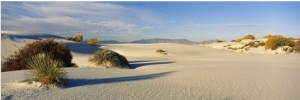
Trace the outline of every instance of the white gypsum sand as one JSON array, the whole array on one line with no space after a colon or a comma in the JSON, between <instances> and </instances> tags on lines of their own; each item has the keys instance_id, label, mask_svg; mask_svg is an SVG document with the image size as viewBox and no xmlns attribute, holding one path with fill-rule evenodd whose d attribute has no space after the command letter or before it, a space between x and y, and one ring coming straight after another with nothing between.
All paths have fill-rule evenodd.
<instances>
[{"instance_id":1,"label":"white gypsum sand","mask_svg":"<svg viewBox=\"0 0 300 100\"><path fill-rule=\"evenodd\" d=\"M26 70L5 72L1 72L1 99L46 99L50 100L73 99L101 99L105 100L109 99L113 100L117 99L136 100L218 100L296 100L300 98L300 54L281 54L277 55L273 54L239 53L233 51L203 47L194 45L189 45L166 43L158 43L156 44L105 44L100 47L115 51L125 56L129 61L131 66L137 67L134 69L112 69L90 68L87 63L87 58L92 55L89 51L79 52L83 50L72 50L73 62L80 66L77 68L65 68L68 72L67 78L69 83L66 87L46 90L37 88L37 84L29 85L17 82L23 80L27 72ZM167 51L167 55L158 54L154 51L160 49ZM72 45L71 49L79 49L82 45ZM13 46L7 46L5 50L13 49ZM1 43L9 40L2 38Z\"/></svg>"}]
</instances>

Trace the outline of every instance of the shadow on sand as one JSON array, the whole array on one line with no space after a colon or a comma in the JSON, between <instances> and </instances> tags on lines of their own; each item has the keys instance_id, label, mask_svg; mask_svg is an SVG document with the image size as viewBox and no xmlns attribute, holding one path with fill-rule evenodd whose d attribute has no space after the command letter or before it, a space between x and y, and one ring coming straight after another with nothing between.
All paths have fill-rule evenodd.
<instances>
[{"instance_id":1,"label":"shadow on sand","mask_svg":"<svg viewBox=\"0 0 300 100\"><path fill-rule=\"evenodd\" d=\"M112 78L96 79L67 79L68 84L66 88L76 87L81 86L89 85L104 84L115 83L120 82L135 81L151 79L162 77L172 73L176 71L168 71L170 72L165 72L153 74L142 75L138 76L121 77L116 78Z\"/></svg>"},{"instance_id":2,"label":"shadow on sand","mask_svg":"<svg viewBox=\"0 0 300 100\"><path fill-rule=\"evenodd\" d=\"M66 43L66 46L72 51L77 53L88 54L93 54L95 51L100 50L99 45L93 46L87 44L81 43Z\"/></svg>"},{"instance_id":3,"label":"shadow on sand","mask_svg":"<svg viewBox=\"0 0 300 100\"><path fill-rule=\"evenodd\" d=\"M135 69L139 67L150 65L165 64L176 63L174 62L169 62L171 61L163 62L156 62L153 60L145 60L141 61L129 61L129 63L131 67L131 68Z\"/></svg>"}]
</instances>

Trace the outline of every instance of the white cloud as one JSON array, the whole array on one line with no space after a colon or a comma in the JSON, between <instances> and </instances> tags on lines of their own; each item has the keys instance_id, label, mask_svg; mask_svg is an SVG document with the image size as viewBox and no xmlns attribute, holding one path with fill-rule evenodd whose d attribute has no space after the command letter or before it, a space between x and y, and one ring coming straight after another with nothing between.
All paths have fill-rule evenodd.
<instances>
[{"instance_id":1,"label":"white cloud","mask_svg":"<svg viewBox=\"0 0 300 100\"><path fill-rule=\"evenodd\" d=\"M160 20L156 13L156 12L147 11L136 9L134 9L114 4L107 3L91 2L20 2L5 2L1 4L3 9L1 13L2 15L2 30L7 31L18 31L41 32L53 32L57 33L78 32L96 33L111 34L131 34L140 33L144 30L152 26L150 25L156 24L160 22Z\"/></svg>"},{"instance_id":2,"label":"white cloud","mask_svg":"<svg viewBox=\"0 0 300 100\"><path fill-rule=\"evenodd\" d=\"M251 28L255 27L259 28L274 27L282 27L278 25L270 25L254 24L191 24L193 25L189 25L186 27L193 28Z\"/></svg>"}]
</instances>

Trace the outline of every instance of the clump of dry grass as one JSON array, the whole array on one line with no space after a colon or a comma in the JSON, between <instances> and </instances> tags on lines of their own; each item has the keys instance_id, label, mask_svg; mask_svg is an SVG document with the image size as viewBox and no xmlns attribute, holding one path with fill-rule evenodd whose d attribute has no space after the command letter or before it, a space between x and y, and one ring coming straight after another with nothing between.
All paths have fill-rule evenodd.
<instances>
[{"instance_id":1,"label":"clump of dry grass","mask_svg":"<svg viewBox=\"0 0 300 100\"><path fill-rule=\"evenodd\" d=\"M277 36L272 36L268 37L268 39L265 43L265 50L270 50L268 49L275 50L279 47L284 46L288 46L293 47L295 46L295 42L289 39L279 35L275 35Z\"/></svg>"},{"instance_id":2,"label":"clump of dry grass","mask_svg":"<svg viewBox=\"0 0 300 100\"><path fill-rule=\"evenodd\" d=\"M245 39L250 39L254 40L256 37L254 35L250 34L247 35L242 38Z\"/></svg>"},{"instance_id":3,"label":"clump of dry grass","mask_svg":"<svg viewBox=\"0 0 300 100\"><path fill-rule=\"evenodd\" d=\"M154 51L157 53L166 55L167 54L166 51L165 51L161 49L158 49Z\"/></svg>"},{"instance_id":4,"label":"clump of dry grass","mask_svg":"<svg viewBox=\"0 0 300 100\"><path fill-rule=\"evenodd\" d=\"M239 38L234 41L234 42L239 43L243 40L246 39L252 39L253 40L257 38L254 36L255 35L249 34L243 37L244 38Z\"/></svg>"},{"instance_id":5,"label":"clump of dry grass","mask_svg":"<svg viewBox=\"0 0 300 100\"><path fill-rule=\"evenodd\" d=\"M238 39L235 40L236 43L240 43L243 39L240 38Z\"/></svg>"},{"instance_id":6,"label":"clump of dry grass","mask_svg":"<svg viewBox=\"0 0 300 100\"><path fill-rule=\"evenodd\" d=\"M87 42L87 44L95 46L98 42L97 38L92 38L89 40L87 40L86 44Z\"/></svg>"},{"instance_id":7,"label":"clump of dry grass","mask_svg":"<svg viewBox=\"0 0 300 100\"><path fill-rule=\"evenodd\" d=\"M76 34L75 37L65 37L65 40L73 41L78 42L82 42L83 40L83 35L79 34Z\"/></svg>"}]
</instances>

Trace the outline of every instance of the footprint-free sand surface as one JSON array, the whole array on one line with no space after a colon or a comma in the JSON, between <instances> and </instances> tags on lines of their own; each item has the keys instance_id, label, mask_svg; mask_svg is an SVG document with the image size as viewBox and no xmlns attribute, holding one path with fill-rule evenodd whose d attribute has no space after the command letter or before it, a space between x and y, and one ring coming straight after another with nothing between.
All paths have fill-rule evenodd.
<instances>
[{"instance_id":1,"label":"footprint-free sand surface","mask_svg":"<svg viewBox=\"0 0 300 100\"><path fill-rule=\"evenodd\" d=\"M176 44L170 43L142 44L103 44L99 47L94 47L72 42L64 42L71 49L73 57L73 62L77 64L80 68L66 68L68 75L67 74L68 85L64 87L48 89L48 90L39 89L37 84L17 83L24 79L25 75L29 73L25 70L5 72L1 72L1 99L26 100L60 100L64 99L79 100L168 100L299 100L300 96L300 54L274 54L240 53L232 51L205 47L197 45ZM124 55L135 69L105 69L89 67L87 60L97 48L105 48L110 49ZM1 41L1 56L8 56L12 51L16 50L14 46L10 46L9 43L21 46L24 41L18 41L2 36ZM154 53L156 49L162 49L167 51L167 55Z\"/></svg>"}]
</instances>

